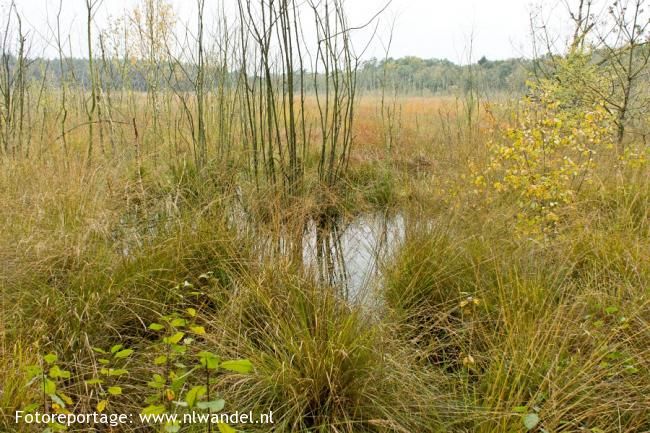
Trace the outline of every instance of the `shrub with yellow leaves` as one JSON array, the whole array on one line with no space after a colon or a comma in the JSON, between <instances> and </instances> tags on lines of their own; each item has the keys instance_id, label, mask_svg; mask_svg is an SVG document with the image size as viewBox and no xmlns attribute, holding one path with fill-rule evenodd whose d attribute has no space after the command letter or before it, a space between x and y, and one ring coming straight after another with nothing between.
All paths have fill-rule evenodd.
<instances>
[{"instance_id":1,"label":"shrub with yellow leaves","mask_svg":"<svg viewBox=\"0 0 650 433\"><path fill-rule=\"evenodd\" d=\"M489 165L475 179L474 184L485 194L489 201L493 201L498 197L512 197L517 202L517 229L526 236L544 237L556 233L563 211L574 201L577 194L583 186L590 183L596 166L595 156L611 147L615 129L613 119L602 104L581 102L576 105L567 105L565 98L558 97L557 84L547 81L537 85L529 84L530 94L523 99L521 108L514 121L515 126L508 129L496 140L490 143Z\"/></svg>"},{"instance_id":2,"label":"shrub with yellow leaves","mask_svg":"<svg viewBox=\"0 0 650 433\"><path fill-rule=\"evenodd\" d=\"M633 168L639 169L646 166L650 160L650 147L646 145L630 144L625 149L622 154L619 158L621 166L625 168Z\"/></svg>"}]
</instances>

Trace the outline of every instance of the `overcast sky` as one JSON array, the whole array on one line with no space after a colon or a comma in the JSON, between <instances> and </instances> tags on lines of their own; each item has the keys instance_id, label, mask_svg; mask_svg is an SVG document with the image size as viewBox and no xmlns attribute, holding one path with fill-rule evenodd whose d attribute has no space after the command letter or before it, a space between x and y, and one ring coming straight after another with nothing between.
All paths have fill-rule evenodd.
<instances>
[{"instance_id":1,"label":"overcast sky","mask_svg":"<svg viewBox=\"0 0 650 433\"><path fill-rule=\"evenodd\" d=\"M467 61L470 41L473 40L473 60L485 56L491 60L530 55L529 15L534 6L530 0L393 0L389 7L380 17L378 39L365 57L383 57L382 42L386 42L391 24L395 19L395 29L391 53L393 57L412 55L427 58L444 58L457 62ZM53 24L60 0L16 0L17 7L28 27L43 40L48 34L47 20ZM82 56L84 51L85 0L63 0L62 23L71 30L73 53L77 56ZM347 0L346 4L351 26L364 24L386 5L386 0ZM137 5L139 0L104 0L96 16L96 26L102 27L109 15L118 16ZM170 0L181 21L195 24L191 18L195 9L195 0ZM356 33L357 45L362 45L368 33L361 31ZM207 4L213 7L223 0L207 0ZM56 51L46 50L44 55L53 56ZM42 44L33 44L43 53ZM0 4L6 3L10 0L0 0Z\"/></svg>"}]
</instances>

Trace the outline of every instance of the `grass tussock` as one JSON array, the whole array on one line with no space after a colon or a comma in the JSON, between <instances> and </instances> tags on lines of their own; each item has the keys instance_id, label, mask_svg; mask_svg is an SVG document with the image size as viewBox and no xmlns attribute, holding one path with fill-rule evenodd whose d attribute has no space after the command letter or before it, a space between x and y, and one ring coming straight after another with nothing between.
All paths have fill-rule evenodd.
<instances>
[{"instance_id":1,"label":"grass tussock","mask_svg":"<svg viewBox=\"0 0 650 433\"><path fill-rule=\"evenodd\" d=\"M427 409L418 407L425 395L434 399L434 389L422 386L423 375L414 374L404 352L382 324L368 320L361 308L348 305L333 292L304 279L280 274L273 270L265 273L235 299L230 310L218 323L223 323L226 330L214 344L222 348L224 353L233 353L251 360L256 367L254 373L232 384L228 393L234 406L249 408L274 407L278 416L272 431L338 431L342 432L411 431L419 428L434 429L439 423L435 405L427 400ZM413 400L413 389L420 389L424 396Z\"/></svg>"}]
</instances>

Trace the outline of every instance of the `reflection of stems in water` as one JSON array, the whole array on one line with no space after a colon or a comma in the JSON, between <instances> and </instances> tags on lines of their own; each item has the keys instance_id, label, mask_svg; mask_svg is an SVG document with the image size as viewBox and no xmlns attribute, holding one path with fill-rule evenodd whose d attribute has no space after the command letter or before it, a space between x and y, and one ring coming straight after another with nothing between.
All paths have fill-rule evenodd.
<instances>
[{"instance_id":1,"label":"reflection of stems in water","mask_svg":"<svg viewBox=\"0 0 650 433\"><path fill-rule=\"evenodd\" d=\"M336 223L330 235L332 244L332 248L329 250L337 263L334 273L338 269L340 274L338 279L341 283L342 294L347 300L349 293L349 280L347 270L345 252L342 242L342 236L345 231L340 229ZM332 278L336 278L334 274ZM334 280L331 284L335 284Z\"/></svg>"},{"instance_id":2,"label":"reflection of stems in water","mask_svg":"<svg viewBox=\"0 0 650 433\"><path fill-rule=\"evenodd\" d=\"M378 230L374 239L374 244L369 246L368 250L372 256L371 265L367 270L366 279L379 274L379 265L384 259L388 251L391 251L389 243L395 239L391 239L391 229L394 229L394 222L395 220L389 217L389 210L385 209L382 213L372 217L378 219ZM369 226L373 225L370 222Z\"/></svg>"},{"instance_id":3,"label":"reflection of stems in water","mask_svg":"<svg viewBox=\"0 0 650 433\"><path fill-rule=\"evenodd\" d=\"M296 231L286 226L270 235L261 237L260 253L283 257L291 256L292 264L312 271L319 284L326 286L336 286L339 290L339 294L347 299L351 296L356 297L362 287L379 274L381 268L380 264L393 249L395 244L405 237L403 216L392 216L388 210L380 213L364 215L346 223L343 219L327 215L313 218L305 222ZM354 250L351 242L357 242L358 249Z\"/></svg>"},{"instance_id":4,"label":"reflection of stems in water","mask_svg":"<svg viewBox=\"0 0 650 433\"><path fill-rule=\"evenodd\" d=\"M321 283L333 286L340 283L343 293L342 293L347 299L348 293L348 276L344 254L344 251L341 238L344 231L340 229L337 221L329 218L320 218L316 227L316 255L319 278Z\"/></svg>"},{"instance_id":5,"label":"reflection of stems in water","mask_svg":"<svg viewBox=\"0 0 650 433\"><path fill-rule=\"evenodd\" d=\"M344 283L342 287L343 289L345 298L348 299L349 297L349 285L350 279L347 270L347 263L342 242L342 236L337 234L336 239L336 247L337 251L336 256L339 262L339 267L341 275L341 279Z\"/></svg>"},{"instance_id":6,"label":"reflection of stems in water","mask_svg":"<svg viewBox=\"0 0 650 433\"><path fill-rule=\"evenodd\" d=\"M321 227L320 223L316 230L316 254L319 278L320 282L324 284L332 284L333 277L332 277L334 265L331 255L330 240L330 231L328 227Z\"/></svg>"},{"instance_id":7,"label":"reflection of stems in water","mask_svg":"<svg viewBox=\"0 0 650 433\"><path fill-rule=\"evenodd\" d=\"M374 247L373 251L375 258L375 263L379 263L382 258L382 253L386 251L386 247L388 246L389 238L389 224L388 209L386 209L380 219L380 231L375 248Z\"/></svg>"}]
</instances>

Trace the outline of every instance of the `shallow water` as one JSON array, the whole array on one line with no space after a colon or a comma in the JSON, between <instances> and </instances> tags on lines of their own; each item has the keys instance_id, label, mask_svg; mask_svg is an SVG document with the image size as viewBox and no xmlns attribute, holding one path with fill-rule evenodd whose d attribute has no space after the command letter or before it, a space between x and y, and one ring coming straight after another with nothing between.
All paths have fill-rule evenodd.
<instances>
[{"instance_id":1,"label":"shallow water","mask_svg":"<svg viewBox=\"0 0 650 433\"><path fill-rule=\"evenodd\" d=\"M320 229L314 221L310 223L304 233L302 242L303 260L304 265L317 275L322 282L337 286L348 299L355 302L368 302L372 295L370 288L375 286L373 282L377 280L382 260L388 255L393 253L397 245L403 241L405 234L405 222L402 214L389 215L385 211L362 215L346 223L335 223L324 229Z\"/></svg>"},{"instance_id":2,"label":"shallow water","mask_svg":"<svg viewBox=\"0 0 650 433\"><path fill-rule=\"evenodd\" d=\"M376 288L380 270L380 265L386 257L392 254L405 237L405 219L403 213L391 213L384 211L362 214L350 219L340 219L319 225L316 220L311 220L297 237L286 233L279 236L263 234L248 219L246 213L241 206L230 207L229 224L243 236L251 236L256 240L255 244L260 258L279 255L289 257L293 257L301 251L303 264L306 270L316 276L321 283L336 287L346 299L355 302L367 303L376 298L372 288ZM143 232L149 235L156 235L158 221L147 220L142 221L129 214L121 219L119 229L112 232L112 238L123 257L131 257L133 250L143 246Z\"/></svg>"}]
</instances>

